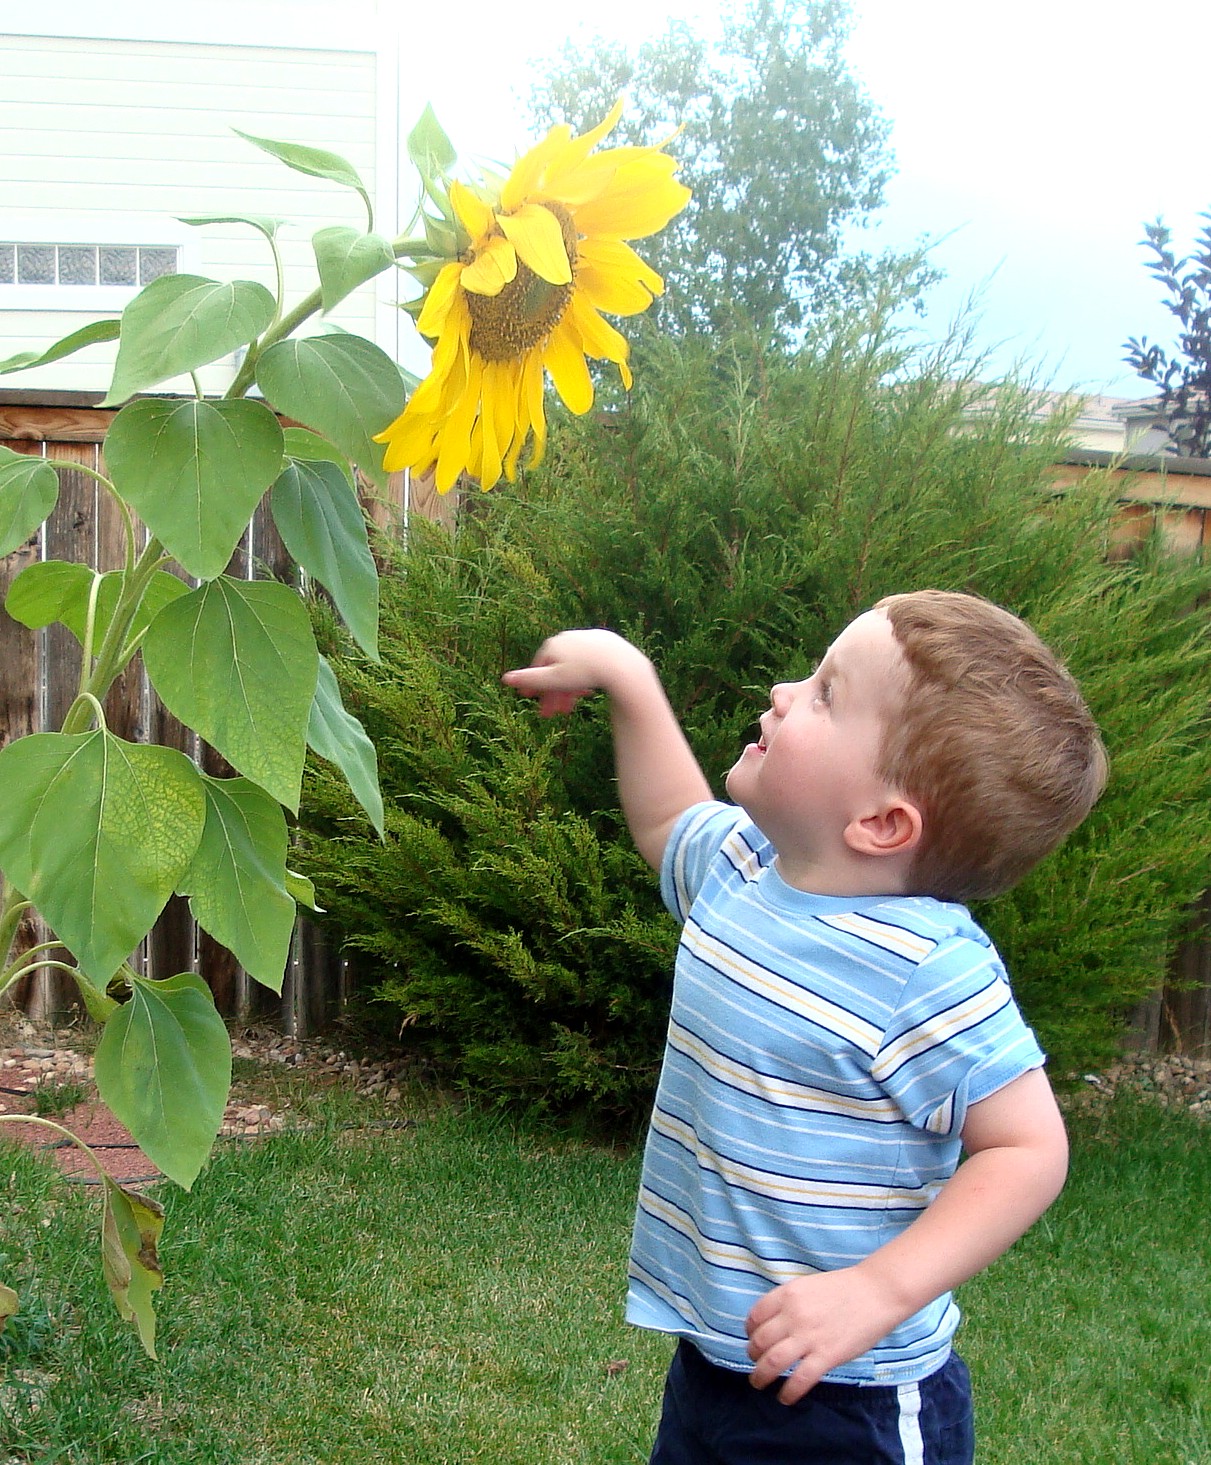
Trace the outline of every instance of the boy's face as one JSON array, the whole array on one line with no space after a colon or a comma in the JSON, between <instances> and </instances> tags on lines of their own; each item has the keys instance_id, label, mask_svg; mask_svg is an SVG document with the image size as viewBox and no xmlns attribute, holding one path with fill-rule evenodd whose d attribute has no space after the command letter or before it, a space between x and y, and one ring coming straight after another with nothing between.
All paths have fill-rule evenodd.
<instances>
[{"instance_id":1,"label":"boy's face","mask_svg":"<svg viewBox=\"0 0 1211 1465\"><path fill-rule=\"evenodd\" d=\"M877 610L860 615L836 639L813 675L802 682L777 684L770 693L771 708L760 718L761 739L748 745L727 776L726 787L731 798L745 809L778 850L783 863L817 862L826 876L830 857L844 855L843 833L852 820L863 818L889 794L888 786L876 771L885 727L901 703L907 687L907 667L887 615Z\"/></svg>"}]
</instances>

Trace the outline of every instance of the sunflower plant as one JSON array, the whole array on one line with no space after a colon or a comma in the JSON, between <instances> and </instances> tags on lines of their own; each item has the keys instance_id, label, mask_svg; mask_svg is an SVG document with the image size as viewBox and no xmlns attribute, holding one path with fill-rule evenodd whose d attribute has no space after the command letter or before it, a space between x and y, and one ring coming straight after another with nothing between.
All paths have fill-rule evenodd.
<instances>
[{"instance_id":1,"label":"sunflower plant","mask_svg":"<svg viewBox=\"0 0 1211 1465\"><path fill-rule=\"evenodd\" d=\"M288 819L297 814L306 752L334 764L380 837L384 820L375 751L318 650L305 601L291 585L228 576L227 566L262 498L298 567L322 585L364 656L378 661L378 582L353 468L379 483L396 468L434 469L444 491L464 472L489 489L503 473L514 476L527 440L543 451L545 375L573 411L585 412L594 398L586 358L612 361L629 386L626 341L601 314L634 314L649 305L662 283L626 242L659 229L689 198L663 148L597 149L619 117L620 107L583 137L556 127L503 177L467 184L451 176L455 151L428 108L408 142L423 188L416 232L389 239L376 231L369 194L353 166L334 152L263 138L247 139L291 168L355 190L367 205L366 229L323 228L313 238L318 285L297 304L285 300L276 219L239 218L263 236L276 264L277 294L256 282L168 274L135 295L119 319L97 321L48 348L0 361L0 375L48 363L99 341L119 342L106 405L115 409L97 479L119 508L126 536L123 568L105 574L69 560L33 563L11 582L6 611L31 630L62 622L81 645L78 693L59 730L20 737L0 750L0 994L43 966L67 971L100 1032L94 1069L101 1097L167 1178L189 1190L214 1145L231 1085L231 1044L206 983L191 971L153 980L135 971L130 958L174 893L188 897L194 918L261 984L280 992L298 905L315 907L311 883L288 868ZM154 1357L161 1207L117 1184L91 1155L103 1187L102 1263L114 1301ZM301 328L381 271L410 269L422 289L409 307L435 344L432 371L408 399L402 370L374 343L349 333L308 334ZM105 696L137 658L166 708L227 760L232 775L212 778L180 750L118 738L106 727ZM35 536L57 503L60 465L0 448L0 558ZM244 362L222 398L204 397L195 373L242 347ZM22 950L18 927L36 910L51 939ZM191 374L195 395L169 398L146 393ZM80 1141L44 1116L0 1116L0 1123L37 1123ZM20 1302L0 1281L0 1327ZM229 216L200 216L188 224L233 223Z\"/></svg>"}]
</instances>

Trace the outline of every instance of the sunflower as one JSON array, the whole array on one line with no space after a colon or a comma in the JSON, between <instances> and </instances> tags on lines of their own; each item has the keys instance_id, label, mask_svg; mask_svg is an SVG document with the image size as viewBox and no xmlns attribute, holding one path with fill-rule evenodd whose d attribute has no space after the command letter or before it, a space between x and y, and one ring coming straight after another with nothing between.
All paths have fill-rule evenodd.
<instances>
[{"instance_id":1,"label":"sunflower","mask_svg":"<svg viewBox=\"0 0 1211 1465\"><path fill-rule=\"evenodd\" d=\"M594 398L587 357L615 362L625 387L631 387L627 340L600 314L630 315L642 312L663 289L662 280L625 241L657 233L687 204L690 191L673 177L678 163L658 147L616 147L592 153L621 117L621 101L599 126L578 137L562 124L518 160L496 197L488 201L457 181L450 186L450 204L469 243L460 257L441 266L426 296L416 325L435 342L431 369L400 417L375 440L386 444L385 469L436 470L436 487L444 494L465 470L489 490L504 472L512 482L526 441L533 436L532 462L539 462L545 445L544 373L548 373L565 405L576 414L587 412Z\"/></svg>"}]
</instances>

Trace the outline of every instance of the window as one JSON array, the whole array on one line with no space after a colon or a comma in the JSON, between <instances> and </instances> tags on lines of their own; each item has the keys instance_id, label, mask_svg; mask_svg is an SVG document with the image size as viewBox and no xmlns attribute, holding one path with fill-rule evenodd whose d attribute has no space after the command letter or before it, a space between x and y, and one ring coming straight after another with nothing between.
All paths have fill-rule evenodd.
<instances>
[{"instance_id":1,"label":"window","mask_svg":"<svg viewBox=\"0 0 1211 1465\"><path fill-rule=\"evenodd\" d=\"M0 285L79 286L115 286L133 288L144 286L163 275L178 272L179 246L108 244L62 244L14 241L0 243Z\"/></svg>"}]
</instances>

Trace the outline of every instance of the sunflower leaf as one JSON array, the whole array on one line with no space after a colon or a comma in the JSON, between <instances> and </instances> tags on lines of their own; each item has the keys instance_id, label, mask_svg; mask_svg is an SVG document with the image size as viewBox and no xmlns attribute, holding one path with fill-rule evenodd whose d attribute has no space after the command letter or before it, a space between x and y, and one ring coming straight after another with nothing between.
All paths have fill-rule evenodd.
<instances>
[{"instance_id":1,"label":"sunflower leaf","mask_svg":"<svg viewBox=\"0 0 1211 1465\"><path fill-rule=\"evenodd\" d=\"M102 1268L105 1279L120 1315L125 1321L133 1323L146 1353L153 1359L157 1357L155 1349L156 1320L152 1301L153 1293L162 1286L163 1276L158 1257L158 1245L165 1213L159 1203L119 1184L106 1174L103 1181Z\"/></svg>"},{"instance_id":2,"label":"sunflower leaf","mask_svg":"<svg viewBox=\"0 0 1211 1465\"><path fill-rule=\"evenodd\" d=\"M203 776L208 808L203 836L192 863L178 885L178 893L189 897L191 910L198 923L233 954L254 980L280 994L295 918L295 902L286 886L287 828L281 805L260 787L242 778L219 779Z\"/></svg>"},{"instance_id":3,"label":"sunflower leaf","mask_svg":"<svg viewBox=\"0 0 1211 1465\"><path fill-rule=\"evenodd\" d=\"M5 601L5 608L12 618L33 630L57 622L62 623L82 644L94 572L78 562L46 561L30 565L14 579ZM186 593L189 587L177 577L165 571L157 571L150 582L130 629L131 636L137 636L169 601ZM122 571L103 574L97 597L94 628L94 646L103 638L117 604L125 577Z\"/></svg>"},{"instance_id":4,"label":"sunflower leaf","mask_svg":"<svg viewBox=\"0 0 1211 1465\"><path fill-rule=\"evenodd\" d=\"M407 151L410 160L425 181L448 172L457 159L457 152L452 142L438 121L432 105L428 103L407 138Z\"/></svg>"},{"instance_id":5,"label":"sunflower leaf","mask_svg":"<svg viewBox=\"0 0 1211 1465\"><path fill-rule=\"evenodd\" d=\"M288 551L303 569L328 589L339 612L358 644L375 661L380 660L377 647L379 596L378 574L369 546L365 520L357 496L339 467L330 461L290 461L273 486L269 500L274 522Z\"/></svg>"},{"instance_id":6,"label":"sunflower leaf","mask_svg":"<svg viewBox=\"0 0 1211 1465\"><path fill-rule=\"evenodd\" d=\"M335 226L317 231L312 240L321 286L322 308L327 313L359 286L379 274L394 262L394 252L389 241L376 233L363 233L351 227Z\"/></svg>"},{"instance_id":7,"label":"sunflower leaf","mask_svg":"<svg viewBox=\"0 0 1211 1465\"><path fill-rule=\"evenodd\" d=\"M316 683L318 652L305 605L294 589L278 583L220 577L171 602L150 625L143 647L144 664L153 686L170 712L197 732L239 771L293 811L298 809L308 719Z\"/></svg>"},{"instance_id":8,"label":"sunflower leaf","mask_svg":"<svg viewBox=\"0 0 1211 1465\"><path fill-rule=\"evenodd\" d=\"M30 369L55 362L92 344L118 339L121 322L117 319L106 319L93 322L71 333L42 351L26 351L0 361L0 375Z\"/></svg>"},{"instance_id":9,"label":"sunflower leaf","mask_svg":"<svg viewBox=\"0 0 1211 1465\"><path fill-rule=\"evenodd\" d=\"M121 318L120 344L110 389L101 406L115 406L152 387L217 360L256 339L271 322L277 309L273 295L259 283L243 280L224 282L187 274L163 275L144 288L126 307Z\"/></svg>"},{"instance_id":10,"label":"sunflower leaf","mask_svg":"<svg viewBox=\"0 0 1211 1465\"><path fill-rule=\"evenodd\" d=\"M274 408L328 438L379 486L386 485L381 448L371 440L403 411L405 392L399 369L385 352L364 338L344 333L280 341L264 352L257 364L257 384Z\"/></svg>"},{"instance_id":11,"label":"sunflower leaf","mask_svg":"<svg viewBox=\"0 0 1211 1465\"><path fill-rule=\"evenodd\" d=\"M372 218L372 202L364 184L353 165L335 152L306 145L268 139L233 128L235 133L296 171L333 182L352 189L361 196L366 205L368 213Z\"/></svg>"},{"instance_id":12,"label":"sunflower leaf","mask_svg":"<svg viewBox=\"0 0 1211 1465\"><path fill-rule=\"evenodd\" d=\"M154 923L191 860L202 836L206 807L199 773L186 755L166 747L130 744L101 729L83 734L36 733L16 740L0 751L0 867L9 881L34 903L92 983L101 990Z\"/></svg>"},{"instance_id":13,"label":"sunflower leaf","mask_svg":"<svg viewBox=\"0 0 1211 1465\"><path fill-rule=\"evenodd\" d=\"M106 439L106 460L117 491L190 575L211 579L225 568L259 500L281 469L283 436L280 424L265 403L250 400L182 401L147 399L128 404L113 420Z\"/></svg>"},{"instance_id":14,"label":"sunflower leaf","mask_svg":"<svg viewBox=\"0 0 1211 1465\"><path fill-rule=\"evenodd\" d=\"M231 1049L226 1027L216 1010L210 990L198 975L186 972L158 982L137 976L131 977L131 997L106 1023L95 1053L95 1074L100 1096L155 1166L188 1191L203 1166L220 1127L231 1080Z\"/></svg>"},{"instance_id":15,"label":"sunflower leaf","mask_svg":"<svg viewBox=\"0 0 1211 1465\"><path fill-rule=\"evenodd\" d=\"M367 814L381 839L384 832L384 811L378 776L376 751L360 722L344 708L337 679L328 662L321 656L307 735L308 744L318 756L336 765L344 775L352 792Z\"/></svg>"},{"instance_id":16,"label":"sunflower leaf","mask_svg":"<svg viewBox=\"0 0 1211 1465\"><path fill-rule=\"evenodd\" d=\"M18 453L0 445L0 558L11 553L31 537L54 508L59 492L59 477L49 462L39 457Z\"/></svg>"}]
</instances>

